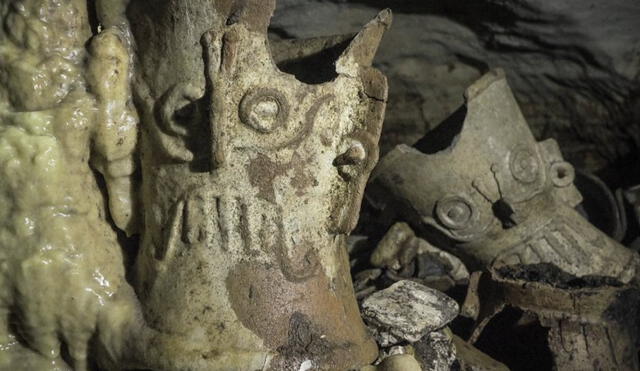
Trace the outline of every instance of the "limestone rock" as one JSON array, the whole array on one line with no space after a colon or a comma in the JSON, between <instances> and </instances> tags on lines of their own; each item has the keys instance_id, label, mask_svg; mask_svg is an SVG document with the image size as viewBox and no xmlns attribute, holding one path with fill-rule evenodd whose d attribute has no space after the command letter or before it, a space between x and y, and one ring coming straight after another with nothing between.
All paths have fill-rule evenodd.
<instances>
[{"instance_id":1,"label":"limestone rock","mask_svg":"<svg viewBox=\"0 0 640 371\"><path fill-rule=\"evenodd\" d=\"M384 347L393 345L404 341L415 342L430 332L443 327L458 315L458 304L452 299L438 291L412 281L404 280L396 283L384 290L379 291L366 298L362 304L362 314L369 327L374 333L380 345Z\"/></svg>"},{"instance_id":2,"label":"limestone rock","mask_svg":"<svg viewBox=\"0 0 640 371\"><path fill-rule=\"evenodd\" d=\"M419 341L413 344L413 348L415 355L421 366L423 371L447 371L451 370L472 371L508 371L509 369L504 364L500 363L451 332L450 328L446 328L430 333Z\"/></svg>"},{"instance_id":3,"label":"limestone rock","mask_svg":"<svg viewBox=\"0 0 640 371\"><path fill-rule=\"evenodd\" d=\"M416 236L407 223L395 223L389 230L378 244L371 256L371 264L377 267L389 267L397 270L401 268L401 263L398 261L400 252L405 249L405 245L410 245L411 239Z\"/></svg>"},{"instance_id":4,"label":"limestone rock","mask_svg":"<svg viewBox=\"0 0 640 371\"><path fill-rule=\"evenodd\" d=\"M376 269L367 269L357 273L354 277L353 282L354 286L354 290L356 293L356 299L362 299L366 297L376 291L376 287L372 282L381 276L383 270L375 268Z\"/></svg>"},{"instance_id":5,"label":"limestone rock","mask_svg":"<svg viewBox=\"0 0 640 371\"><path fill-rule=\"evenodd\" d=\"M409 354L403 354L401 355L397 355L391 356L385 359L377 368L378 371L420 371L422 370L420 366L415 357Z\"/></svg>"},{"instance_id":6,"label":"limestone rock","mask_svg":"<svg viewBox=\"0 0 640 371\"><path fill-rule=\"evenodd\" d=\"M453 335L449 329L447 328L441 330L432 332L425 336L418 342L414 344L416 355L422 367L423 371L449 371L456 361L456 348L453 342Z\"/></svg>"},{"instance_id":7,"label":"limestone rock","mask_svg":"<svg viewBox=\"0 0 640 371\"><path fill-rule=\"evenodd\" d=\"M133 230L133 182L129 177L135 170L134 161L138 121L131 103L129 51L121 31L106 26L99 35L92 35L87 2L78 0L61 1L31 0L18 1L0 0L0 261L0 312L0 369L66 369L85 370L89 363L89 343L97 329L101 335L96 343L106 346L104 337L122 339L114 323L120 325L136 317L130 314L117 318L111 315L127 309L119 300L127 290L122 252L110 220L128 232ZM62 348L67 350L63 361Z\"/></svg>"}]
</instances>

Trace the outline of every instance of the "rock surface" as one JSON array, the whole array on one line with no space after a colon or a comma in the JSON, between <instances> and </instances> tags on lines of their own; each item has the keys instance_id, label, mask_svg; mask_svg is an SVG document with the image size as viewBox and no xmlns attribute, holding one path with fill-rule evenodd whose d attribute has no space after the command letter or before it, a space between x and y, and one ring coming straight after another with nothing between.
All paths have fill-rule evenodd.
<instances>
[{"instance_id":1,"label":"rock surface","mask_svg":"<svg viewBox=\"0 0 640 371\"><path fill-rule=\"evenodd\" d=\"M417 237L409 225L404 222L396 222L387 232L378 243L371 255L369 260L371 265L385 270L385 277L393 282L405 279L410 279L435 289L445 292L457 285L464 285L468 283L469 273L466 267L459 258L433 245L424 239ZM356 279L357 283L363 282L362 275L357 275ZM361 290L363 287L356 287L356 291Z\"/></svg>"},{"instance_id":2,"label":"rock surface","mask_svg":"<svg viewBox=\"0 0 640 371\"><path fill-rule=\"evenodd\" d=\"M379 291L366 298L362 304L362 314L366 322L375 335L379 345L385 347L394 345L403 342L416 342L430 332L441 328L454 319L458 313L458 306L456 302L443 293L412 281L403 280L396 283L384 290Z\"/></svg>"},{"instance_id":3,"label":"rock surface","mask_svg":"<svg viewBox=\"0 0 640 371\"><path fill-rule=\"evenodd\" d=\"M450 371L456 360L457 354L457 350L453 342L453 333L447 328L442 330L431 332L414 345L417 357L421 365L423 371Z\"/></svg>"},{"instance_id":4,"label":"rock surface","mask_svg":"<svg viewBox=\"0 0 640 371\"><path fill-rule=\"evenodd\" d=\"M417 361L412 355L406 354L396 355L386 358L377 368L378 371L422 371L420 365Z\"/></svg>"}]
</instances>

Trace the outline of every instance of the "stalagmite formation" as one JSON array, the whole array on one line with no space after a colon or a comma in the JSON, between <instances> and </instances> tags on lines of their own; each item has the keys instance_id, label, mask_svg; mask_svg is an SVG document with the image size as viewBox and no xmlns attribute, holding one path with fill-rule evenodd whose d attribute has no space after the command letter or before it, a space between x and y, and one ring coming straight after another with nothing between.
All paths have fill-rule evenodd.
<instances>
[{"instance_id":1,"label":"stalagmite formation","mask_svg":"<svg viewBox=\"0 0 640 371\"><path fill-rule=\"evenodd\" d=\"M133 213L131 203L133 155L137 137L137 116L131 105L128 74L129 56L117 31L107 30L92 39L86 1L55 2L43 0L0 1L0 13L3 23L0 39L0 228L1 291L3 350L0 365L3 369L29 368L38 369L67 367L60 357L61 341L68 350L68 360L72 367L81 371L87 367L89 341L96 331L105 331L102 325L109 327L120 309L115 308L123 292L131 293L124 279L124 266L120 247L107 220L107 214L121 227L128 230ZM91 168L100 171L109 193L108 209ZM16 337L26 341L38 354L26 350Z\"/></svg>"}]
</instances>

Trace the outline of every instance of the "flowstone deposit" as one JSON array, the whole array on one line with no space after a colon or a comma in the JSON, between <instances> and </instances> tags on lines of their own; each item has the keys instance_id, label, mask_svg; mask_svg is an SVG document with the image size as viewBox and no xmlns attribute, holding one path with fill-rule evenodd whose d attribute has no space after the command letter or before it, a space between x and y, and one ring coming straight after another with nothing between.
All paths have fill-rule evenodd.
<instances>
[{"instance_id":1,"label":"flowstone deposit","mask_svg":"<svg viewBox=\"0 0 640 371\"><path fill-rule=\"evenodd\" d=\"M89 341L96 332L117 338L121 312L120 297L132 295L125 281L123 260L116 235L107 221L107 213L124 229L129 229L132 214L130 173L134 170L132 156L137 136L137 116L130 103L128 74L129 56L117 30L107 30L92 39L85 1L54 2L42 0L0 1L0 15L3 25L0 32L0 206L0 276L1 336L0 369L66 369L68 365L60 358L62 342L68 353L67 359L74 369L82 370L87 367ZM102 175L109 193L108 211L89 161ZM24 342L38 353L26 349Z\"/></svg>"}]
</instances>

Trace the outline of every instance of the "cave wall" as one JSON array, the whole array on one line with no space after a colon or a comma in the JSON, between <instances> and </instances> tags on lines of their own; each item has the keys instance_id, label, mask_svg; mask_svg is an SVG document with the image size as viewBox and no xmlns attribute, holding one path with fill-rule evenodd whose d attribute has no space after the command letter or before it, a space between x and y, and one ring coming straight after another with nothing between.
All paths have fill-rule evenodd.
<instances>
[{"instance_id":1,"label":"cave wall","mask_svg":"<svg viewBox=\"0 0 640 371\"><path fill-rule=\"evenodd\" d=\"M606 169L623 161L635 163L640 134L640 3L636 0L614 0L606 2L583 0L554 1L532 0L503 1L485 0L470 2L463 0L428 2L421 0L279 0L270 31L271 38L298 38L354 32L381 8L390 7L394 12L394 24L384 40L375 64L386 73L390 82L389 103L381 145L384 153L399 143L412 143L436 125L462 103L464 89L488 69L496 67L504 68L523 111L538 139L553 137L559 140L566 158L578 166L594 171Z\"/></svg>"}]
</instances>

